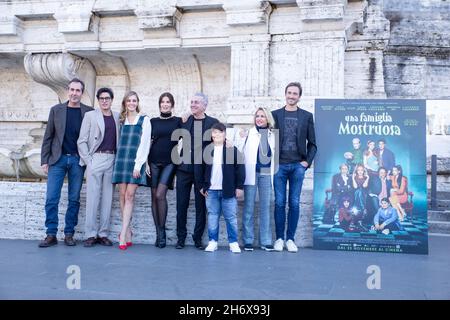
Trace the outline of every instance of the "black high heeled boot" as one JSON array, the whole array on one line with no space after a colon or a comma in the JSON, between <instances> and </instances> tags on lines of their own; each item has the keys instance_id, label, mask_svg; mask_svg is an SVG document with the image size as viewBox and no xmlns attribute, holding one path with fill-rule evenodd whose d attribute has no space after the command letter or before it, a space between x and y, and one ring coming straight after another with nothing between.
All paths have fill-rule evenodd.
<instances>
[{"instance_id":1,"label":"black high heeled boot","mask_svg":"<svg viewBox=\"0 0 450 320\"><path fill-rule=\"evenodd\" d=\"M160 248L164 248L166 245L166 233L165 226L161 227L159 227L160 232L159 239L159 246Z\"/></svg>"},{"instance_id":2,"label":"black high heeled boot","mask_svg":"<svg viewBox=\"0 0 450 320\"><path fill-rule=\"evenodd\" d=\"M155 245L156 247L160 247L160 227L158 226L155 227L156 234L156 238Z\"/></svg>"}]
</instances>

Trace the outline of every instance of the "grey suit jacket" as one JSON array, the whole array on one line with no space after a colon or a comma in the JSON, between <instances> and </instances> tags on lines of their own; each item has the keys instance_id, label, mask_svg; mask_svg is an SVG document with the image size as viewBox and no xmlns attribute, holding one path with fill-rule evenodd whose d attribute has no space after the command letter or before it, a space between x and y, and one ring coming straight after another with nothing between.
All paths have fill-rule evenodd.
<instances>
[{"instance_id":1,"label":"grey suit jacket","mask_svg":"<svg viewBox=\"0 0 450 320\"><path fill-rule=\"evenodd\" d=\"M80 165L84 166L90 163L92 159L93 155L101 144L103 140L105 132L105 125L103 116L102 112L98 108L92 112L87 113L83 120L80 132L79 139L77 140L78 150L80 157ZM114 111L112 113L115 121L116 129L116 147L118 147L120 126L119 119L119 113Z\"/></svg>"},{"instance_id":2,"label":"grey suit jacket","mask_svg":"<svg viewBox=\"0 0 450 320\"><path fill-rule=\"evenodd\" d=\"M41 165L47 164L52 165L56 163L61 156L62 152L62 144L63 144L66 126L66 120L68 100L64 103L53 106L50 110L47 126L45 132L41 149ZM80 105L82 120L84 117L85 113L93 110L92 107L82 104Z\"/></svg>"}]
</instances>

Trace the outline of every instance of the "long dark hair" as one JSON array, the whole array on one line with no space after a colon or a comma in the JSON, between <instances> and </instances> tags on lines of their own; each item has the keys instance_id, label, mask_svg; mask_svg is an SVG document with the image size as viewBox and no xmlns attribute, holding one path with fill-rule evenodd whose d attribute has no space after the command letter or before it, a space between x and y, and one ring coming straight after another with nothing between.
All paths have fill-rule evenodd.
<instances>
[{"instance_id":1,"label":"long dark hair","mask_svg":"<svg viewBox=\"0 0 450 320\"><path fill-rule=\"evenodd\" d=\"M345 206L344 207L344 202L349 202L349 209L352 205L352 200L350 196L346 195L344 196L343 196L341 200L339 206L340 204L340 208L344 208Z\"/></svg>"},{"instance_id":2,"label":"long dark hair","mask_svg":"<svg viewBox=\"0 0 450 320\"><path fill-rule=\"evenodd\" d=\"M370 143L374 143L375 144L375 141L373 140L368 140L366 144L366 147L364 151L364 155L367 156L369 155L369 145ZM377 151L376 146L374 146L374 150L373 148L372 152L374 156L378 156L378 152Z\"/></svg>"},{"instance_id":3,"label":"long dark hair","mask_svg":"<svg viewBox=\"0 0 450 320\"><path fill-rule=\"evenodd\" d=\"M402 171L403 173L402 167L400 165L396 165L392 168L396 168L397 169L399 173L396 179L397 180L397 184L400 188L402 180L403 176Z\"/></svg>"}]
</instances>

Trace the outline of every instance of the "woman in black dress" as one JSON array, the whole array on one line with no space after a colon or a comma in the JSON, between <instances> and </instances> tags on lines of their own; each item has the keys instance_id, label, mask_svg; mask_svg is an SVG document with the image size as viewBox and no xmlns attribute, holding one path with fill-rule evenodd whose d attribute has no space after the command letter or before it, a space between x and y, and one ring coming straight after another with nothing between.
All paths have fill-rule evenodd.
<instances>
[{"instance_id":1,"label":"woman in black dress","mask_svg":"<svg viewBox=\"0 0 450 320\"><path fill-rule=\"evenodd\" d=\"M173 109L175 104L174 99L171 93L165 92L160 96L159 101L160 116L151 119L152 133L152 139L151 148L148 159L148 163L151 171L147 172L148 178L148 184L151 188L152 200L152 212L157 235L155 246L162 248L166 246L166 237L165 226L168 209L168 205L166 196L168 189L173 189L173 183L176 167L172 160L172 151L176 152L177 145L178 141L172 141L171 138L173 132L180 127L181 122L181 118L173 116Z\"/></svg>"}]
</instances>

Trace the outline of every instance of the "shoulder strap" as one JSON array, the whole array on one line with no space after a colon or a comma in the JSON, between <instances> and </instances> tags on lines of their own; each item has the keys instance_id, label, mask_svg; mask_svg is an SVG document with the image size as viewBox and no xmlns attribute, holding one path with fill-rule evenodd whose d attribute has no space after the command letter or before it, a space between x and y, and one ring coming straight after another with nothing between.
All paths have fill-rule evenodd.
<instances>
[{"instance_id":1,"label":"shoulder strap","mask_svg":"<svg viewBox=\"0 0 450 320\"><path fill-rule=\"evenodd\" d=\"M146 116L140 116L140 117L137 124L138 125L142 126L144 120Z\"/></svg>"}]
</instances>

